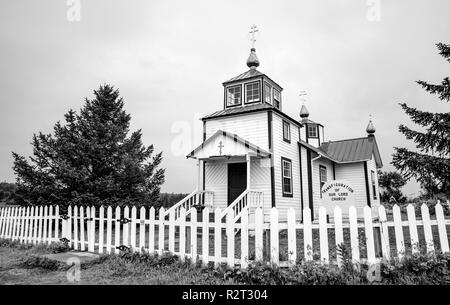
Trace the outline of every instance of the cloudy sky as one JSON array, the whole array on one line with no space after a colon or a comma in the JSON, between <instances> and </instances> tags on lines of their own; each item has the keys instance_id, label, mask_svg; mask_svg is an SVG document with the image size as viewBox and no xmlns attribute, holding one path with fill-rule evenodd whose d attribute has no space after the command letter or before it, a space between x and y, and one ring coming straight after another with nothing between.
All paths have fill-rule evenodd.
<instances>
[{"instance_id":1,"label":"cloudy sky","mask_svg":"<svg viewBox=\"0 0 450 305\"><path fill-rule=\"evenodd\" d=\"M393 146L414 147L396 130L400 123L411 124L398 105L402 101L430 111L449 111L449 106L426 93L414 81L421 79L436 83L449 74L449 65L437 53L435 42L450 42L450 1L373 0L335 1L170 1L80 0L80 21L72 21L71 0L11 0L0 3L0 181L14 181L11 151L30 156L32 134L41 131L47 134L68 109L80 110L86 97L91 98L93 90L103 83L115 84L125 100L126 109L132 116L132 129L142 129L145 145L154 144L157 151L163 151L167 179L162 191L177 192L191 192L197 179L195 161L186 159L185 155L201 139L201 126L198 118L222 107L223 91L221 82L247 70L245 63L249 52L248 30L253 23L259 27L256 46L261 65L259 69L283 86L283 111L297 118L300 106L298 94L302 89L308 92L307 103L312 119L325 125L326 138L331 140L364 136L369 114L373 115L378 143L386 169L393 169L390 163ZM417 191L417 186L411 182L405 191L408 195Z\"/></svg>"}]
</instances>

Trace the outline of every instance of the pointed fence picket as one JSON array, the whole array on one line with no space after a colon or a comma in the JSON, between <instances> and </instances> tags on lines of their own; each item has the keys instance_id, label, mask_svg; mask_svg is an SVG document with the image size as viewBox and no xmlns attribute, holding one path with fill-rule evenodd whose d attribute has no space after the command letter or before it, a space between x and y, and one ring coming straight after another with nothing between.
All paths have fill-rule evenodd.
<instances>
[{"instance_id":1,"label":"pointed fence picket","mask_svg":"<svg viewBox=\"0 0 450 305\"><path fill-rule=\"evenodd\" d=\"M429 207L424 204L420 206L420 215L416 216L414 206L408 205L403 216L400 206L394 205L391 216L384 207L377 207L379 219L372 217L372 208L366 206L363 210L363 219L358 220L356 207L351 206L346 210L336 206L329 216L325 207L318 208L318 217L312 221L310 208L305 208L299 216L293 208L281 213L280 209L272 208L267 212L268 220L264 222L262 207L242 210L239 223L231 212L222 218L222 210L218 208L212 211L205 207L200 218L195 207L187 211L183 208L179 208L176 217L172 209L168 214L168 219L165 218L166 212L162 207L158 212L152 207L148 212L146 208L126 207L122 211L121 207L98 207L76 206L68 206L66 215L60 215L58 206L0 207L0 237L26 243L50 243L65 238L69 240L70 246L77 250L104 253L118 253L126 247L133 251L140 251L164 253L166 249L180 256L184 260L187 256L194 262L201 258L203 265L212 262L216 265L223 263L233 266L238 265L245 269L251 262L267 260L276 265L285 266L293 265L298 259L308 260L319 259L324 263L342 264L340 254L329 255L331 249L338 252L339 245L349 238L352 261L374 263L380 259L403 258L406 250L404 234L408 234L412 246L407 249L413 253L419 253L419 246L425 248L428 253L440 250L445 253L450 251L447 230L450 220L445 214L442 206L439 202L435 207L435 214L430 215ZM298 257L297 246L303 242L304 257ZM329 245L329 233L334 232L335 245ZM320 251L320 255L313 256L313 241ZM288 256L280 255L283 247L287 247ZM303 241L298 240L297 231L303 234ZM358 237L363 233L365 237L365 242ZM382 251L375 251L379 244ZM302 216L303 222L296 220ZM366 251L360 253L362 246ZM395 251L390 251L395 244ZM349 216L344 218L344 213Z\"/></svg>"}]
</instances>

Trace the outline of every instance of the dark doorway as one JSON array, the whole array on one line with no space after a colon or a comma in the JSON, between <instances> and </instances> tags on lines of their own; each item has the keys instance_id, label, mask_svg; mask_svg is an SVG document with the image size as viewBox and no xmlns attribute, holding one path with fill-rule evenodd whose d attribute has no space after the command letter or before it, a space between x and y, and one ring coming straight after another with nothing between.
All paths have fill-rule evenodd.
<instances>
[{"instance_id":1,"label":"dark doorway","mask_svg":"<svg viewBox=\"0 0 450 305\"><path fill-rule=\"evenodd\" d=\"M247 182L247 177L246 162L242 163L229 163L228 166L228 206L240 195L245 191Z\"/></svg>"}]
</instances>

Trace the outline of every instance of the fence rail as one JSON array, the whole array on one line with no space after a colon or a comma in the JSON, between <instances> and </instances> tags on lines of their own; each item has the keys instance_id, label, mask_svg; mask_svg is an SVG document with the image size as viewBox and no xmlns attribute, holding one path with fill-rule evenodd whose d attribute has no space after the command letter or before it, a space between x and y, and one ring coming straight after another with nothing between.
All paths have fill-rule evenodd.
<instances>
[{"instance_id":1,"label":"fence rail","mask_svg":"<svg viewBox=\"0 0 450 305\"><path fill-rule=\"evenodd\" d=\"M49 243L62 240L67 242L75 250L103 253L118 253L122 250L139 252L162 253L168 251L178 255L183 259L188 258L208 263L246 266L257 259L284 266L292 264L299 260L318 260L328 263L341 263L341 259L337 252L344 245L348 247L353 261L374 263L380 259L402 258L405 254L436 251L449 252L450 219L445 218L443 206L438 203L434 208L432 218L429 209L425 204L420 207L420 213L416 213L415 207L409 204L403 213L398 205L393 207L391 220L387 218L385 207L379 207L379 221L373 220L371 208L365 207L363 220L357 219L356 207L349 207L348 219L343 220L341 207L335 206L332 224L328 222L326 208L320 208L317 222L311 222L311 211L307 209L303 210L303 224L295 220L299 218L294 209L287 210L287 222L280 222L278 208L270 209L270 222L263 223L263 209L256 208L253 222L249 223L249 210L243 210L240 223L234 221L235 216L232 210L223 218L221 209L204 208L202 212L191 212L187 217L187 211L182 207L176 214L173 209L166 218L164 207L157 211L153 208L88 207L78 206L69 207L66 215L60 215L59 206L7 207L0 208L0 238L15 240L24 243Z\"/></svg>"}]
</instances>

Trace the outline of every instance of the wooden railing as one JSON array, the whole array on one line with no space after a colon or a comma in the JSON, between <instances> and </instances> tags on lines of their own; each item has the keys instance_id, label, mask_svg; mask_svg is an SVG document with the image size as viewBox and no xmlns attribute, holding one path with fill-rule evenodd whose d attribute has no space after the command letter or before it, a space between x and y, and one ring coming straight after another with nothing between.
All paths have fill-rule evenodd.
<instances>
[{"instance_id":1,"label":"wooden railing","mask_svg":"<svg viewBox=\"0 0 450 305\"><path fill-rule=\"evenodd\" d=\"M234 220L235 222L241 217L242 213L250 207L256 208L261 207L262 209L263 197L263 192L256 191L250 190L246 190L231 203L221 214L222 218L228 214L230 210L233 210Z\"/></svg>"},{"instance_id":2,"label":"wooden railing","mask_svg":"<svg viewBox=\"0 0 450 305\"><path fill-rule=\"evenodd\" d=\"M168 216L172 210L173 212L174 210L175 218L179 218L181 209L183 209L189 213L193 207L198 206L207 206L212 209L213 205L213 192L209 191L199 191L195 190L190 194L174 205L166 210L164 216Z\"/></svg>"}]
</instances>

